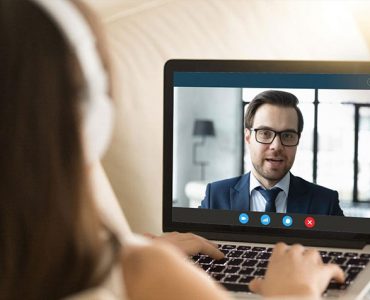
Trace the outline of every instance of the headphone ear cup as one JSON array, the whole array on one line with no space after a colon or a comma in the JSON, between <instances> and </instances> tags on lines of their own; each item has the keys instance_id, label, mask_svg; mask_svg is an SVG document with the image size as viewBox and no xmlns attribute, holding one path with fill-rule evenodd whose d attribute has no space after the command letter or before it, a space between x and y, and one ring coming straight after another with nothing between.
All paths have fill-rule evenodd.
<instances>
[{"instance_id":1,"label":"headphone ear cup","mask_svg":"<svg viewBox=\"0 0 370 300\"><path fill-rule=\"evenodd\" d=\"M51 19L59 29L69 43L80 65L86 86L81 91L82 98L81 99L81 125L83 149L87 163L94 162L101 159L109 144L112 133L113 125L113 111L112 102L108 96L107 86L108 78L99 54L96 48L96 39L88 24L78 8L74 5L72 1L60 0L30 0L40 7Z\"/></svg>"},{"instance_id":2,"label":"headphone ear cup","mask_svg":"<svg viewBox=\"0 0 370 300\"><path fill-rule=\"evenodd\" d=\"M85 104L82 115L82 133L85 156L87 163L92 163L102 158L107 149L112 136L113 124L113 107L111 99L107 96L99 95L99 99L88 99Z\"/></svg>"}]
</instances>

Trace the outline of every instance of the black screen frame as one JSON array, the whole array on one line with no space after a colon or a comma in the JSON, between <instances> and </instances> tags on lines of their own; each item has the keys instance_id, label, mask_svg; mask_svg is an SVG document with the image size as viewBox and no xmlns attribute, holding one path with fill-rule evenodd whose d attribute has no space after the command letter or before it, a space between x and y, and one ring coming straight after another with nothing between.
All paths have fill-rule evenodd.
<instances>
[{"instance_id":1,"label":"black screen frame","mask_svg":"<svg viewBox=\"0 0 370 300\"><path fill-rule=\"evenodd\" d=\"M210 60L174 59L166 62L164 69L164 81L163 158L163 231L195 232L209 238L225 239L227 237L232 240L233 235L237 241L275 242L279 240L285 240L289 242L303 242L307 244L320 245L322 240L326 246L328 240L332 241L334 246L345 243L362 245L370 242L370 218L369 222L369 234L357 233L343 233L324 231L315 231L288 229L264 228L188 223L173 222L172 216L173 152L173 121L174 99L174 72L285 72L315 74L321 73L328 74L368 74L370 79L370 61L331 61L255 60Z\"/></svg>"}]
</instances>

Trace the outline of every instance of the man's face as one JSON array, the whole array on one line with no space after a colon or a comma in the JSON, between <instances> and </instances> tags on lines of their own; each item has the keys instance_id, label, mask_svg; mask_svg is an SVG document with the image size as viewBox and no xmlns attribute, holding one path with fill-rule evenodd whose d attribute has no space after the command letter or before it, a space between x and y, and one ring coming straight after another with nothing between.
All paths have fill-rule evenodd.
<instances>
[{"instance_id":1,"label":"man's face","mask_svg":"<svg viewBox=\"0 0 370 300\"><path fill-rule=\"evenodd\" d=\"M291 168L294 162L297 146L289 147L282 145L280 140L280 136L277 135L271 144L262 144L256 141L255 132L247 129L245 131L245 140L250 152L251 159L253 167L252 171L255 177L259 180L261 184L267 188L270 188L275 185L278 181L282 179ZM283 107L270 104L262 104L257 110L254 117L253 126L254 129L261 129L259 128L270 129L276 131L281 131L292 130L298 132L298 118L296 110L290 107Z\"/></svg>"}]
</instances>

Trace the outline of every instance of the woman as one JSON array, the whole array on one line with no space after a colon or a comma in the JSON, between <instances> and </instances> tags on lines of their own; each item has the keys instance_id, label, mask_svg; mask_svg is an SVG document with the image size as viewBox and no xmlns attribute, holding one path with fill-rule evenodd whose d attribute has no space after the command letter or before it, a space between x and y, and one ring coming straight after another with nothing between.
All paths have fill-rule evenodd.
<instances>
[{"instance_id":1,"label":"woman","mask_svg":"<svg viewBox=\"0 0 370 300\"><path fill-rule=\"evenodd\" d=\"M2 171L0 193L0 299L58 299L68 297L76 299L229 299L227 293L203 272L184 259L184 255L200 251L219 259L222 255L211 242L193 235L170 234L150 242L133 237L127 229L124 237L115 233L109 221L109 213L99 211L104 205L102 195L96 192L96 178L101 177L99 161L109 141L112 119L110 98L112 93L109 65L99 25L87 8L77 1L59 0L0 0L0 60L2 79L0 83L1 106L0 115L0 166ZM251 283L251 289L265 296L297 295L312 298L319 297L331 278L343 281L343 273L336 265L323 265L317 252L298 245L291 247L279 243L272 255L270 265L264 280L256 280Z\"/></svg>"}]
</instances>

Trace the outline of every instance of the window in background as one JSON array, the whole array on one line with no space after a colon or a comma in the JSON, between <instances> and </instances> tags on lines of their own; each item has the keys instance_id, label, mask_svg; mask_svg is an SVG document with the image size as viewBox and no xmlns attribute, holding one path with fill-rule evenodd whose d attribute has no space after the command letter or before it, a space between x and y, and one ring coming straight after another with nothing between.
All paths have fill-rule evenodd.
<instances>
[{"instance_id":1,"label":"window in background","mask_svg":"<svg viewBox=\"0 0 370 300\"><path fill-rule=\"evenodd\" d=\"M341 201L351 202L353 194L353 173L354 141L354 127L353 118L354 112L353 107L339 103L331 102L333 103L319 103L318 108L318 142L317 165L317 178L316 182L321 185L338 191Z\"/></svg>"},{"instance_id":2,"label":"window in background","mask_svg":"<svg viewBox=\"0 0 370 300\"><path fill-rule=\"evenodd\" d=\"M370 104L364 106L359 106L359 121L358 144L358 163L357 194L359 202L364 201L369 201L370 199L370 148Z\"/></svg>"},{"instance_id":3,"label":"window in background","mask_svg":"<svg viewBox=\"0 0 370 300\"><path fill-rule=\"evenodd\" d=\"M318 176L317 183L324 185L328 185L339 192L340 199L344 202L350 203L369 202L370 198L369 188L370 184L370 173L368 153L369 129L367 124L369 121L369 112L367 109L370 105L370 90L319 90L318 95L319 102L318 127L320 135L318 157Z\"/></svg>"}]
</instances>

